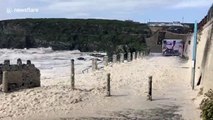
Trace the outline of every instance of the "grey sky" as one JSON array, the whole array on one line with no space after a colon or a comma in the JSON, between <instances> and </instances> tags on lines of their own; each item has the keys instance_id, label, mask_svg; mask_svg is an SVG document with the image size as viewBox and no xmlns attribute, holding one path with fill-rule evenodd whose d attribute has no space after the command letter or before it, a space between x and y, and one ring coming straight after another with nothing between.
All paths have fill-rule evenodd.
<instances>
[{"instance_id":1,"label":"grey sky","mask_svg":"<svg viewBox=\"0 0 213 120\"><path fill-rule=\"evenodd\" d=\"M155 21L159 20L166 21L180 20L182 18L186 18L186 21L192 22L193 20L202 18L203 13L203 17L213 2L213 0L0 0L0 20L6 19L27 18L93 18L114 19L118 19L125 20L130 19L136 21L145 22L149 19ZM17 12L7 13L8 8L12 10L17 9L24 9L28 8L35 9L39 9L39 12ZM171 18L167 17L173 15L174 12L174 16ZM161 14L157 13L161 11ZM180 11L179 13L176 11ZM165 17L161 16L165 15ZM163 19L168 18L169 19Z\"/></svg>"}]
</instances>

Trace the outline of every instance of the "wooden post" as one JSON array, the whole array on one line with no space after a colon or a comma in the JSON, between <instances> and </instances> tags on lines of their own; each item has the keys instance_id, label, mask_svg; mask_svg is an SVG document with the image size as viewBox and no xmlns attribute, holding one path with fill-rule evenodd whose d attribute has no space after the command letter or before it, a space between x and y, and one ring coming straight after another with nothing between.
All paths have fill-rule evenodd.
<instances>
[{"instance_id":1,"label":"wooden post","mask_svg":"<svg viewBox=\"0 0 213 120\"><path fill-rule=\"evenodd\" d=\"M72 59L71 62L71 89L74 90L75 88L75 74L74 63L74 59Z\"/></svg>"},{"instance_id":2,"label":"wooden post","mask_svg":"<svg viewBox=\"0 0 213 120\"><path fill-rule=\"evenodd\" d=\"M109 96L107 97L111 96L110 85L110 73L108 73L107 76L107 95L105 96Z\"/></svg>"},{"instance_id":3,"label":"wooden post","mask_svg":"<svg viewBox=\"0 0 213 120\"><path fill-rule=\"evenodd\" d=\"M140 59L140 52L138 50L137 55L137 59Z\"/></svg>"},{"instance_id":4,"label":"wooden post","mask_svg":"<svg viewBox=\"0 0 213 120\"><path fill-rule=\"evenodd\" d=\"M22 61L19 57L17 60L17 65L22 65Z\"/></svg>"},{"instance_id":5,"label":"wooden post","mask_svg":"<svg viewBox=\"0 0 213 120\"><path fill-rule=\"evenodd\" d=\"M138 52L138 59L142 58L141 57L140 55L141 55L139 50Z\"/></svg>"},{"instance_id":6,"label":"wooden post","mask_svg":"<svg viewBox=\"0 0 213 120\"><path fill-rule=\"evenodd\" d=\"M92 69L93 71L97 70L97 60L98 59L94 58L92 60Z\"/></svg>"},{"instance_id":7,"label":"wooden post","mask_svg":"<svg viewBox=\"0 0 213 120\"><path fill-rule=\"evenodd\" d=\"M140 55L141 60L143 57L143 52L141 50Z\"/></svg>"},{"instance_id":8,"label":"wooden post","mask_svg":"<svg viewBox=\"0 0 213 120\"><path fill-rule=\"evenodd\" d=\"M143 56L146 56L146 51L143 51Z\"/></svg>"},{"instance_id":9,"label":"wooden post","mask_svg":"<svg viewBox=\"0 0 213 120\"><path fill-rule=\"evenodd\" d=\"M133 52L132 55L132 60L135 60L136 56L135 52Z\"/></svg>"},{"instance_id":10,"label":"wooden post","mask_svg":"<svg viewBox=\"0 0 213 120\"><path fill-rule=\"evenodd\" d=\"M8 92L9 89L8 86L9 88L8 83L8 71L3 71L3 75L2 86L2 91L4 92Z\"/></svg>"},{"instance_id":11,"label":"wooden post","mask_svg":"<svg viewBox=\"0 0 213 120\"><path fill-rule=\"evenodd\" d=\"M31 61L29 60L27 60L27 65L31 65Z\"/></svg>"},{"instance_id":12,"label":"wooden post","mask_svg":"<svg viewBox=\"0 0 213 120\"><path fill-rule=\"evenodd\" d=\"M120 53L120 63L123 63L124 61L124 53Z\"/></svg>"},{"instance_id":13,"label":"wooden post","mask_svg":"<svg viewBox=\"0 0 213 120\"><path fill-rule=\"evenodd\" d=\"M139 59L141 59L141 51L139 51L138 55L139 53Z\"/></svg>"},{"instance_id":14,"label":"wooden post","mask_svg":"<svg viewBox=\"0 0 213 120\"><path fill-rule=\"evenodd\" d=\"M131 53L129 52L127 56L127 61L130 62L131 60Z\"/></svg>"},{"instance_id":15,"label":"wooden post","mask_svg":"<svg viewBox=\"0 0 213 120\"><path fill-rule=\"evenodd\" d=\"M103 60L104 58L104 65L107 66L108 66L108 56L104 56Z\"/></svg>"},{"instance_id":16,"label":"wooden post","mask_svg":"<svg viewBox=\"0 0 213 120\"><path fill-rule=\"evenodd\" d=\"M117 63L117 55L115 54L113 54L113 63Z\"/></svg>"},{"instance_id":17,"label":"wooden post","mask_svg":"<svg viewBox=\"0 0 213 120\"><path fill-rule=\"evenodd\" d=\"M148 93L147 98L148 96L147 100L152 101L152 76L149 76L149 78L148 85L149 85L148 89Z\"/></svg>"},{"instance_id":18,"label":"wooden post","mask_svg":"<svg viewBox=\"0 0 213 120\"><path fill-rule=\"evenodd\" d=\"M94 59L95 67L94 65L96 71L98 69L97 58Z\"/></svg>"}]
</instances>

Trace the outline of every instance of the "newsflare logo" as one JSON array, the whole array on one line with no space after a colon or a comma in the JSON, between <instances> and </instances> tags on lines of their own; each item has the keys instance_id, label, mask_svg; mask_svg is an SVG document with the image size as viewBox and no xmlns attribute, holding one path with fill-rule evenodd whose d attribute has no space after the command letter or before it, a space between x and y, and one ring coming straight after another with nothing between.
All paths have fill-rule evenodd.
<instances>
[{"instance_id":1,"label":"newsflare logo","mask_svg":"<svg viewBox=\"0 0 213 120\"><path fill-rule=\"evenodd\" d=\"M11 8L7 8L6 11L9 15L10 14L12 13L12 9Z\"/></svg>"},{"instance_id":2,"label":"newsflare logo","mask_svg":"<svg viewBox=\"0 0 213 120\"><path fill-rule=\"evenodd\" d=\"M38 13L39 11L39 9L37 8L33 8L27 7L29 8L7 8L6 11L7 14L18 13Z\"/></svg>"}]
</instances>

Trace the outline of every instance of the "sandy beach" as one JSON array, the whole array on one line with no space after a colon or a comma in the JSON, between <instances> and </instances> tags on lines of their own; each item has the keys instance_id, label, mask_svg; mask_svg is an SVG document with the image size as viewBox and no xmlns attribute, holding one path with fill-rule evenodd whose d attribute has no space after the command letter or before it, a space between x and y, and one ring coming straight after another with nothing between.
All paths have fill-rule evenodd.
<instances>
[{"instance_id":1,"label":"sandy beach","mask_svg":"<svg viewBox=\"0 0 213 120\"><path fill-rule=\"evenodd\" d=\"M23 90L11 93L0 93L0 119L35 120L52 120L87 119L140 119L145 120L149 119L156 120L162 119L175 120L183 119L190 120L198 120L200 112L198 108L198 104L195 102L198 90L191 91L190 80L190 73L191 71L189 62L178 57L164 57L159 54L152 54L141 59L130 62L114 64L94 72L90 72L76 75L76 90L71 90L70 85L70 78L69 74L62 79L41 79L42 86L38 88ZM147 101L148 79L149 76L153 76L153 101ZM106 97L106 79L107 73L111 73L111 87L112 97ZM61 73L51 73L56 76ZM69 73L69 71L60 71L63 72ZM67 66L67 70L71 66Z\"/></svg>"}]
</instances>

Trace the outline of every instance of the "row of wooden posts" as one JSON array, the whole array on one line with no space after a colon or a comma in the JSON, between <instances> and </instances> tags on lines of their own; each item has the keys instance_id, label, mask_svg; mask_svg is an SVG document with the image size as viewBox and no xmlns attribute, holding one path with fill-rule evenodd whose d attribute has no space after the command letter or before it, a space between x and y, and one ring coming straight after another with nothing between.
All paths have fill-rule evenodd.
<instances>
[{"instance_id":1,"label":"row of wooden posts","mask_svg":"<svg viewBox=\"0 0 213 120\"><path fill-rule=\"evenodd\" d=\"M133 52L131 56L131 53L128 53L127 56L127 61L130 62L131 60L136 60L137 58L141 58L145 55L147 55L147 53L145 52L136 52L138 53ZM74 63L74 59L72 59L71 62L71 89L74 90L75 88L75 74ZM153 101L152 100L152 76L149 76L148 80L149 79L148 83L149 87L148 88L147 100ZM109 72L107 75L107 84L106 88L107 88L106 92L106 96L110 97L111 95L111 86L110 82L111 80L110 76L111 76ZM97 70L98 68L97 63L97 59L92 59L92 70ZM107 66L108 64L108 56L105 56L103 60L104 60L104 65ZM122 52L120 55L120 62L123 63L124 61L124 55ZM114 54L113 57L113 63L117 63L117 55ZM132 59L131 58L132 56Z\"/></svg>"},{"instance_id":2,"label":"row of wooden posts","mask_svg":"<svg viewBox=\"0 0 213 120\"><path fill-rule=\"evenodd\" d=\"M135 60L137 59L144 58L142 57L148 54L148 52L144 51L143 52L139 52L127 53L127 62L131 62L131 60ZM118 56L117 54L113 54L112 57L112 63L116 63L121 62L119 63L124 63L125 58L124 55L125 57L124 53L120 53L119 55L120 60L118 62ZM93 58L95 59L92 59L92 70L94 71L98 69L97 59ZM109 58L108 56L104 56L103 61L105 66L108 66Z\"/></svg>"}]
</instances>

